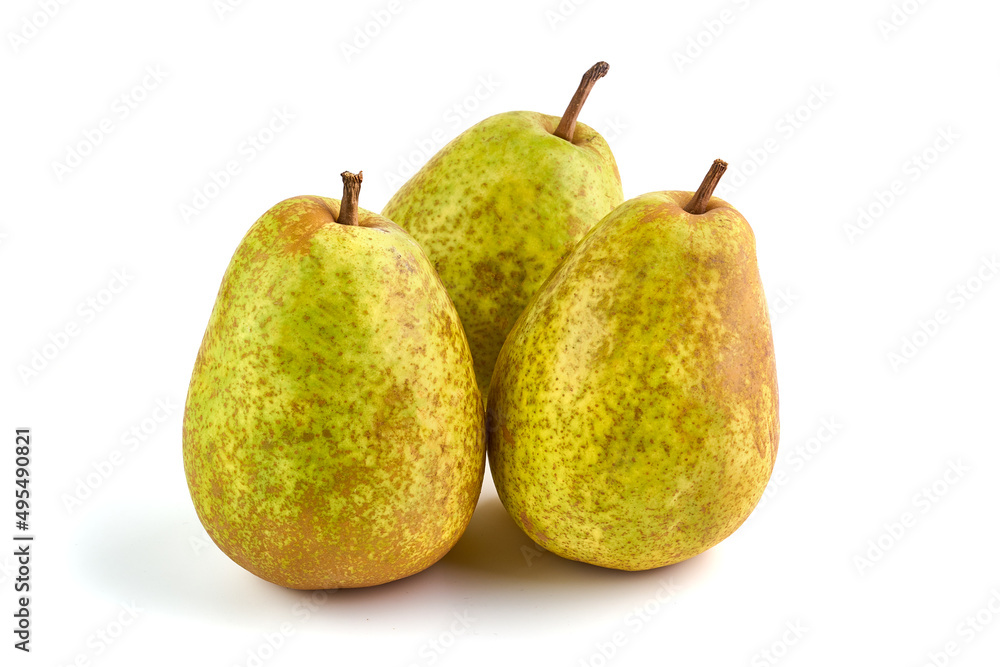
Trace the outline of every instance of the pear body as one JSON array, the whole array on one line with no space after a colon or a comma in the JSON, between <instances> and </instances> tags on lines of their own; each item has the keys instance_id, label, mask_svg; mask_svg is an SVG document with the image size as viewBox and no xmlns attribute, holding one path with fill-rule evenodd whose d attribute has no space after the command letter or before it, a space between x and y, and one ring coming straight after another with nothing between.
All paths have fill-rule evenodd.
<instances>
[{"instance_id":1,"label":"pear body","mask_svg":"<svg viewBox=\"0 0 1000 667\"><path fill-rule=\"evenodd\" d=\"M298 590L370 586L417 573L440 559L461 536L477 502L486 460L482 406L463 329L443 285L415 241L394 223L361 209L358 226L338 225L339 200L307 196L285 200L267 211L251 228L236 251L225 274L192 374L184 415L183 446L185 473L198 516L215 543L235 562L268 581Z\"/></svg>"},{"instance_id":2,"label":"pear body","mask_svg":"<svg viewBox=\"0 0 1000 667\"><path fill-rule=\"evenodd\" d=\"M754 234L742 216L723 201L713 197L705 214L693 216L681 208L692 198L689 192L656 192L629 200L601 221L561 264L529 304L511 332L497 362L487 404L488 451L491 471L501 500L516 523L539 545L566 558L622 570L643 570L678 562L704 551L729 535L747 518L764 491L775 461L779 435L776 373L770 322L757 266Z\"/></svg>"},{"instance_id":3,"label":"pear body","mask_svg":"<svg viewBox=\"0 0 1000 667\"><path fill-rule=\"evenodd\" d=\"M486 119L462 133L433 156L390 200L381 213L407 230L424 248L452 297L467 334L481 391L486 395L496 358L508 333L529 299L562 259L593 225L623 200L618 168L606 141L592 129L578 122L572 143L553 135L560 118L527 111L502 113Z\"/></svg>"}]
</instances>

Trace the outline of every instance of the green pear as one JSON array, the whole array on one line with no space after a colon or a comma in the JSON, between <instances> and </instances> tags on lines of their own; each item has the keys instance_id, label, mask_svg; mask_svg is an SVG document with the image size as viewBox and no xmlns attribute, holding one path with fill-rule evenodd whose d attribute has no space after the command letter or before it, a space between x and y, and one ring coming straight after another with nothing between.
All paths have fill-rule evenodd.
<instances>
[{"instance_id":1,"label":"green pear","mask_svg":"<svg viewBox=\"0 0 1000 667\"><path fill-rule=\"evenodd\" d=\"M381 213L407 230L424 248L452 297L468 335L479 385L485 397L498 353L511 327L535 291L586 232L624 199L618 169L610 148L599 133L576 120L592 87L608 70L607 63L599 62L586 73L562 118L526 111L515 111L492 116L465 131L435 154L390 200Z\"/></svg>"},{"instance_id":2,"label":"green pear","mask_svg":"<svg viewBox=\"0 0 1000 667\"><path fill-rule=\"evenodd\" d=\"M213 540L232 560L263 579L294 589L320 589L377 585L420 572L440 559L462 535L477 502L485 467L485 419L468 346L458 315L435 271L415 241L393 222L356 206L362 176L344 173L344 200L303 195L272 206L252 227L237 249L224 276L193 371L184 414L183 448L186 477L198 516Z\"/></svg>"},{"instance_id":3,"label":"green pear","mask_svg":"<svg viewBox=\"0 0 1000 667\"><path fill-rule=\"evenodd\" d=\"M487 403L488 455L497 491L512 519L539 545L566 558L623 570L644 570L682 561L717 544L740 526L761 497L774 465L779 435L776 371L768 312L757 266L755 238L746 220L726 202L710 196L726 165L717 160L698 192L656 191L627 201L598 223L544 284L514 326L497 361Z\"/></svg>"}]
</instances>

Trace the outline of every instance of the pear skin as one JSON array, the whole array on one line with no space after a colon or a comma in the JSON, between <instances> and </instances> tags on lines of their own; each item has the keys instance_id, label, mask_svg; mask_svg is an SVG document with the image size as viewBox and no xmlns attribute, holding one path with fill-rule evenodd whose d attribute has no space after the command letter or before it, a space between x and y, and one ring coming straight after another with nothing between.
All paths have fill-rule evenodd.
<instances>
[{"instance_id":1,"label":"pear skin","mask_svg":"<svg viewBox=\"0 0 1000 667\"><path fill-rule=\"evenodd\" d=\"M762 495L775 462L779 433L776 370L769 316L757 266L754 234L746 221L730 204L709 195L726 164L717 161L699 192L659 191L628 200L599 222L540 289L514 326L496 363L487 406L489 465L501 500L514 521L540 546L566 558L623 570L646 570L685 560L718 543L742 525Z\"/></svg>"},{"instance_id":2,"label":"pear skin","mask_svg":"<svg viewBox=\"0 0 1000 667\"><path fill-rule=\"evenodd\" d=\"M321 589L377 585L417 573L439 560L461 536L478 501L485 464L484 416L467 342L456 312L435 271L415 241L393 222L356 206L360 177L345 172L345 202L323 197L295 197L275 205L253 225L237 249L226 272L192 374L184 415L183 449L186 477L198 516L213 540L232 560L263 579L294 589Z\"/></svg>"},{"instance_id":3,"label":"pear skin","mask_svg":"<svg viewBox=\"0 0 1000 667\"><path fill-rule=\"evenodd\" d=\"M528 111L504 112L476 124L441 149L393 196L381 213L407 230L424 248L452 297L468 336L479 385L485 397L496 359L508 333L527 302L561 260L593 225L623 200L619 171L607 142L595 130L575 120L594 83L608 71L603 61L588 70L562 118Z\"/></svg>"}]
</instances>

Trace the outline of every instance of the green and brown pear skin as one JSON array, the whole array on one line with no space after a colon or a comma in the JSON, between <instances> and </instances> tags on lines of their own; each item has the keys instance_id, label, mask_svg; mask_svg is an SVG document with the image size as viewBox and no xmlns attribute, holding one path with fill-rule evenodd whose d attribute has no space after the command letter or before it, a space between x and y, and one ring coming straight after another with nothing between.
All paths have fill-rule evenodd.
<instances>
[{"instance_id":1,"label":"green and brown pear skin","mask_svg":"<svg viewBox=\"0 0 1000 667\"><path fill-rule=\"evenodd\" d=\"M682 561L719 543L745 521L762 495L775 462L779 433L776 370L769 317L756 260L755 236L745 219L727 203L712 196L701 215L687 212L691 192L655 192L628 200L601 221L552 275L525 310L508 337L495 368L487 404L488 453L491 471L501 500L515 522L539 545L565 558L622 570L646 570Z\"/></svg>"},{"instance_id":2,"label":"green and brown pear skin","mask_svg":"<svg viewBox=\"0 0 1000 667\"><path fill-rule=\"evenodd\" d=\"M198 516L215 543L236 563L268 581L298 590L372 586L420 572L440 559L461 536L478 501L485 464L484 415L466 338L456 312L435 271L415 241L393 222L360 208L354 224L339 224L341 201L307 195L286 200L267 211L246 234L226 271L193 371L184 414L183 449L186 476Z\"/></svg>"},{"instance_id":3,"label":"green and brown pear skin","mask_svg":"<svg viewBox=\"0 0 1000 667\"><path fill-rule=\"evenodd\" d=\"M395 193L381 213L407 230L424 248L451 295L466 330L481 391L486 395L496 358L511 327L535 291L588 230L623 200L620 176L611 149L599 133L575 119L593 83L607 71L607 63L599 63L587 73L563 118L526 111L504 112L481 121L447 144Z\"/></svg>"}]
</instances>

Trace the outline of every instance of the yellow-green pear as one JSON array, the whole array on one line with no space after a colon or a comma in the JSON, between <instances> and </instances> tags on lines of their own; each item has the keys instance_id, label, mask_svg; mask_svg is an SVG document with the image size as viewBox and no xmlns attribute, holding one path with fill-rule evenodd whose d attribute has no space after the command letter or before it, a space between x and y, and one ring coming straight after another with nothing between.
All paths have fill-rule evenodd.
<instances>
[{"instance_id":1,"label":"yellow-green pear","mask_svg":"<svg viewBox=\"0 0 1000 667\"><path fill-rule=\"evenodd\" d=\"M524 306L553 269L593 225L623 200L619 171L608 144L598 132L576 120L593 85L609 71L607 63L599 62L587 71L562 118L526 111L505 112L483 120L447 144L395 193L382 212L413 235L430 257L453 299L468 336L479 386L485 395L499 350Z\"/></svg>"},{"instance_id":2,"label":"yellow-green pear","mask_svg":"<svg viewBox=\"0 0 1000 667\"><path fill-rule=\"evenodd\" d=\"M497 491L512 519L539 545L566 558L623 570L644 570L682 561L717 544L744 523L763 493L775 461L779 433L776 370L768 312L757 266L755 238L746 220L726 202L710 196L726 165L717 160L697 192L657 191L628 200L599 222L544 284L513 327L496 364L487 404L488 455Z\"/></svg>"},{"instance_id":3,"label":"yellow-green pear","mask_svg":"<svg viewBox=\"0 0 1000 667\"><path fill-rule=\"evenodd\" d=\"M344 200L310 196L295 197L275 205L253 225L237 249L224 276L193 371L184 414L183 449L186 476L198 516L215 543L235 562L268 581L294 589L320 589L377 585L417 573L439 560L461 536L478 501L485 464L484 414L467 342L455 309L432 266L415 241L392 221L357 207L361 176L344 172Z\"/></svg>"}]
</instances>

